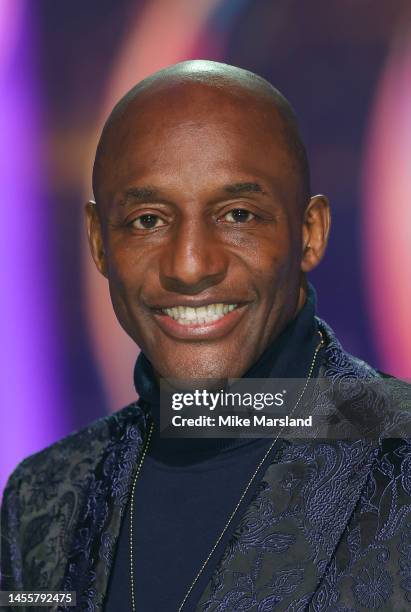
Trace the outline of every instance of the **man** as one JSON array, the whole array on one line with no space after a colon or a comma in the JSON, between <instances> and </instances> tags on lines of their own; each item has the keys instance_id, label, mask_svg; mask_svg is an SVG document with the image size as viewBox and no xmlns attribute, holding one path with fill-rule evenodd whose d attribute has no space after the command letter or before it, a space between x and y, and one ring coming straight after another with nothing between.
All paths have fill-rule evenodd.
<instances>
[{"instance_id":1,"label":"man","mask_svg":"<svg viewBox=\"0 0 411 612\"><path fill-rule=\"evenodd\" d=\"M89 241L96 267L108 279L113 306L120 324L142 350L133 373L140 400L24 461L11 476L3 503L3 589L44 589L77 592L78 610L204 611L407 610L411 601L411 445L403 439L292 440L281 438L166 439L160 436L158 383L161 378L315 378L329 380L333 391L316 400L313 410L323 410L339 394L338 415L373 409L381 415L394 395L380 373L344 352L329 327L315 316L315 294L305 277L323 258L330 226L329 204L325 196L310 197L308 162L292 110L282 95L263 79L247 71L214 62L194 61L175 65L142 81L117 104L105 125L96 154L93 176L94 201L86 206ZM399 383L395 402L402 404L408 387ZM352 380L356 386L345 394L341 381Z\"/></svg>"}]
</instances>

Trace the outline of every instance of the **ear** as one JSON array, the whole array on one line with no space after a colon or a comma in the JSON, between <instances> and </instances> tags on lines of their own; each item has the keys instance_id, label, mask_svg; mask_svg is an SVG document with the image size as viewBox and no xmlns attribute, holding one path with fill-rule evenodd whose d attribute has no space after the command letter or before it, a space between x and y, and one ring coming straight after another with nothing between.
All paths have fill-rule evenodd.
<instances>
[{"instance_id":1,"label":"ear","mask_svg":"<svg viewBox=\"0 0 411 612\"><path fill-rule=\"evenodd\" d=\"M98 213L96 203L93 201L89 201L85 206L88 240L92 256L98 270L102 274L107 278L107 270L105 253L103 243L103 239L101 223Z\"/></svg>"},{"instance_id":2,"label":"ear","mask_svg":"<svg viewBox=\"0 0 411 612\"><path fill-rule=\"evenodd\" d=\"M304 272L309 272L315 268L321 261L325 252L328 240L331 222L330 206L327 198L322 195L316 195L311 198L304 214L302 237L302 251L301 270Z\"/></svg>"}]
</instances>

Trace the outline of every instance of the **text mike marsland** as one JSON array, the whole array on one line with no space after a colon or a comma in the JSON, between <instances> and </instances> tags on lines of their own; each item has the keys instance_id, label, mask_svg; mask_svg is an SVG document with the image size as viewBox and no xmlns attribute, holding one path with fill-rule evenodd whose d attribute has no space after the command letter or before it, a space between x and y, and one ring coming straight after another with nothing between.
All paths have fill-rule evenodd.
<instances>
[{"instance_id":1,"label":"text mike marsland","mask_svg":"<svg viewBox=\"0 0 411 612\"><path fill-rule=\"evenodd\" d=\"M174 415L171 420L172 425L176 427L258 427L312 427L312 416L305 418L291 418L287 415L280 418L268 417L264 415L253 415L252 418L235 415L213 417L204 415L193 418L189 418L178 415Z\"/></svg>"}]
</instances>

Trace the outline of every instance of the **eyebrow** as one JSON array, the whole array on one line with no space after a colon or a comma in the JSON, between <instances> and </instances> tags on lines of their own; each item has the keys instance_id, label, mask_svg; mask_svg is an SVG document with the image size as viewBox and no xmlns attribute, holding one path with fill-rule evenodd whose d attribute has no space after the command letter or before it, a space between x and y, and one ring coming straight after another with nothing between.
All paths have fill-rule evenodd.
<instances>
[{"instance_id":1,"label":"eyebrow","mask_svg":"<svg viewBox=\"0 0 411 612\"><path fill-rule=\"evenodd\" d=\"M125 190L122 195L121 204L126 204L129 199L138 200L136 201L145 202L152 201L160 199L161 195L158 189L148 186L143 186L141 187L132 187Z\"/></svg>"},{"instance_id":2,"label":"eyebrow","mask_svg":"<svg viewBox=\"0 0 411 612\"><path fill-rule=\"evenodd\" d=\"M259 183L251 182L247 182L241 183L237 183L231 184L224 186L224 190L228 193L235 195L239 194L252 193L256 193L267 194Z\"/></svg>"},{"instance_id":3,"label":"eyebrow","mask_svg":"<svg viewBox=\"0 0 411 612\"><path fill-rule=\"evenodd\" d=\"M131 200L147 203L148 202L161 201L165 201L161 193L161 191L154 187L148 186L133 186L124 191L121 198L120 205L126 205ZM260 193L267 196L267 194L259 183L253 182L238 182L236 183L228 184L223 187L223 191L231 195L245 194L250 193Z\"/></svg>"}]
</instances>

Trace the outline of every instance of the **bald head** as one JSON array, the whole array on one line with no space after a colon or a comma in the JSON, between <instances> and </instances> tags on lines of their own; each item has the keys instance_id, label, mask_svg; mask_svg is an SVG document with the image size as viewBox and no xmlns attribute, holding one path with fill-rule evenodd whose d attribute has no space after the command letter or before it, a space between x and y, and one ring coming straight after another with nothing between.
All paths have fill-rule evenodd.
<instances>
[{"instance_id":1,"label":"bald head","mask_svg":"<svg viewBox=\"0 0 411 612\"><path fill-rule=\"evenodd\" d=\"M93 171L93 190L97 204L102 200L101 185L108 166L115 162L115 149L119 150L119 139L128 128L122 130L131 118L140 119L144 123L152 122L153 130L156 123L164 124L169 116L179 109L186 118L193 112L203 110L205 116L221 112L226 108L235 106L243 109L243 131L247 138L248 118L253 114L258 114L265 125L263 129L272 131L273 138L281 138L282 146L286 149L290 162L293 166L299 183L297 197L304 208L308 202L310 194L309 166L305 148L300 135L295 115L287 99L265 79L247 70L221 63L202 60L194 60L179 63L154 73L137 84L116 104L106 122L97 148Z\"/></svg>"}]
</instances>

